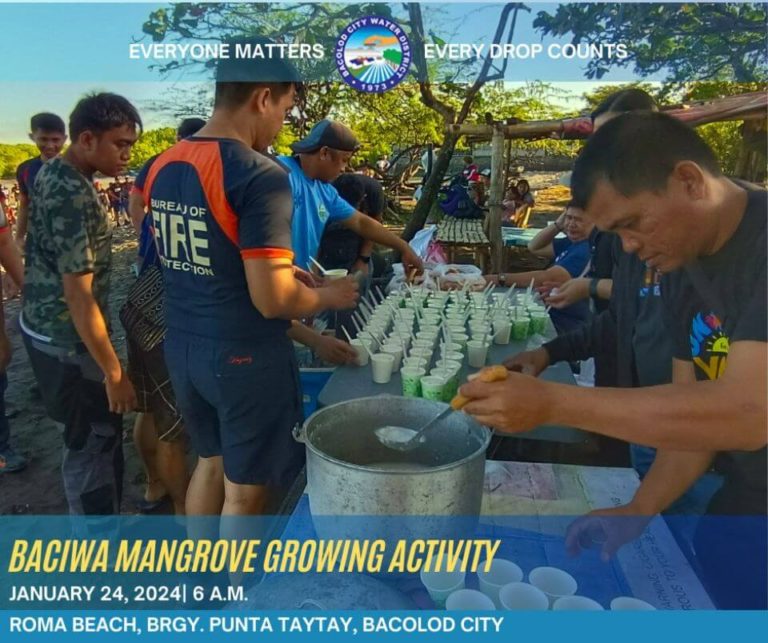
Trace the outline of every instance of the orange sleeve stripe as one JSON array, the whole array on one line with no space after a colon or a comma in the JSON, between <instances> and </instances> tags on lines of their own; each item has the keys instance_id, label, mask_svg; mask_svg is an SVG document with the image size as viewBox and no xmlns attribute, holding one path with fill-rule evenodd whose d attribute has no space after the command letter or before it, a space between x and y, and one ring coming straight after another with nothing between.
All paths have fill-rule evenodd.
<instances>
[{"instance_id":1,"label":"orange sleeve stripe","mask_svg":"<svg viewBox=\"0 0 768 643\"><path fill-rule=\"evenodd\" d=\"M255 248L249 249L241 250L241 255L243 259L287 259L292 261L294 257L294 253L290 250L279 248Z\"/></svg>"}]
</instances>

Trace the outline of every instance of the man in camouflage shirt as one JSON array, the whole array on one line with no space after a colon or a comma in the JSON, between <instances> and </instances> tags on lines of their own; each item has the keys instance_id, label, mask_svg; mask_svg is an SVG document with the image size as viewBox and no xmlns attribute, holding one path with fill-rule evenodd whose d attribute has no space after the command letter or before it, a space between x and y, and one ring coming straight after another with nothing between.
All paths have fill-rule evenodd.
<instances>
[{"instance_id":1,"label":"man in camouflage shirt","mask_svg":"<svg viewBox=\"0 0 768 643\"><path fill-rule=\"evenodd\" d=\"M69 126L72 144L61 158L53 159L40 170L33 189L32 212L27 240L24 302L21 320L22 334L49 416L64 426L63 474L65 491L71 514L106 514L119 512L122 483L122 414L135 408L136 395L110 341L108 305L111 240L106 211L92 182L96 171L111 177L125 172L141 121L136 110L124 97L104 93L84 97L73 110Z\"/></svg>"}]
</instances>

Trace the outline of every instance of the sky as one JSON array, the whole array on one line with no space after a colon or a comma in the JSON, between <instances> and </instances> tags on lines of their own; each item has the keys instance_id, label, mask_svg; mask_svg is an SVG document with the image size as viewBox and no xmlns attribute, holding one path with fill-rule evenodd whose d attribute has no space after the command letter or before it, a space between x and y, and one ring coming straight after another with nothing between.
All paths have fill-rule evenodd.
<instances>
[{"instance_id":1,"label":"sky","mask_svg":"<svg viewBox=\"0 0 768 643\"><path fill-rule=\"evenodd\" d=\"M169 117L153 113L147 109L149 103L166 92L171 84L181 87L201 80L201 76L184 76L162 81L158 72L149 68L150 61L129 59L128 47L131 42L151 42L141 32L141 26L152 10L168 5L162 2L117 3L10 3L0 0L0 20L3 36L0 41L0 141L9 143L26 142L29 116L40 111L52 111L66 117L79 97L88 91L107 90L123 94L138 106L148 128L175 124ZM425 9L426 28L433 27L440 37L451 43L490 43L501 5L441 2ZM629 70L612 72L599 83L586 82L584 75L584 61L556 61L543 54L534 60L510 62L507 78L515 81L544 80L573 91L574 98L568 106L578 110L581 106L578 96L598 84L632 79ZM533 2L531 14L521 13L516 32L515 43L540 43L542 38L533 30L532 23L537 11L554 9L557 5ZM543 43L567 43L567 39L548 39Z\"/></svg>"}]
</instances>

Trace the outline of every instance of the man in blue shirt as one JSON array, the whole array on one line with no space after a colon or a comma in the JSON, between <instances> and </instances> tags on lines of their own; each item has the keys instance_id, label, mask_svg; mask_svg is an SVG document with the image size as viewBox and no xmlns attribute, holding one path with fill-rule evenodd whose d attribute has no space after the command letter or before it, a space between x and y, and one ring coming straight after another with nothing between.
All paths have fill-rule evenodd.
<instances>
[{"instance_id":1,"label":"man in blue shirt","mask_svg":"<svg viewBox=\"0 0 768 643\"><path fill-rule=\"evenodd\" d=\"M295 255L294 263L301 268L310 268L310 259L317 256L324 228L328 221L338 221L363 238L391 248L400 253L407 274L413 269L421 270L423 266L420 259L405 241L389 231L376 220L358 211L341 197L332 183L344 170L350 160L359 147L359 143L351 130L340 123L325 119L314 125L308 136L292 145L294 156L279 156L279 160L291 171L289 177L293 199L292 242Z\"/></svg>"},{"instance_id":2,"label":"man in blue shirt","mask_svg":"<svg viewBox=\"0 0 768 643\"><path fill-rule=\"evenodd\" d=\"M557 284L586 275L589 270L592 252L591 241L595 226L585 220L583 209L570 205L556 221L540 231L529 243L528 249L537 256L554 259L553 264L548 269L507 274L487 275L486 280L502 286L527 287L533 280L535 288L547 283ZM563 333L578 327L588 320L590 312L588 302L583 300L560 310L554 309L550 310L550 316L558 333ZM557 237L562 231L566 234L565 238Z\"/></svg>"}]
</instances>

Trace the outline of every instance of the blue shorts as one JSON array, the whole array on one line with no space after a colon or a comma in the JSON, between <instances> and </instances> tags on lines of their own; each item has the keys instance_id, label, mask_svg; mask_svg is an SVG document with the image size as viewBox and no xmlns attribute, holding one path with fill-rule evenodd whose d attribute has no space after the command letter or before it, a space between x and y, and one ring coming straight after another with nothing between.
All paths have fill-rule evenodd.
<instances>
[{"instance_id":1,"label":"blue shorts","mask_svg":"<svg viewBox=\"0 0 768 643\"><path fill-rule=\"evenodd\" d=\"M287 337L273 338L267 341L241 340L213 340L177 333L169 328L164 344L166 362L177 401L193 446L200 457L222 456L224 472L228 480L237 484L265 485L281 488L290 486L304 464L305 448L294 440L291 429L303 419L300 380L291 342Z\"/></svg>"}]
</instances>

